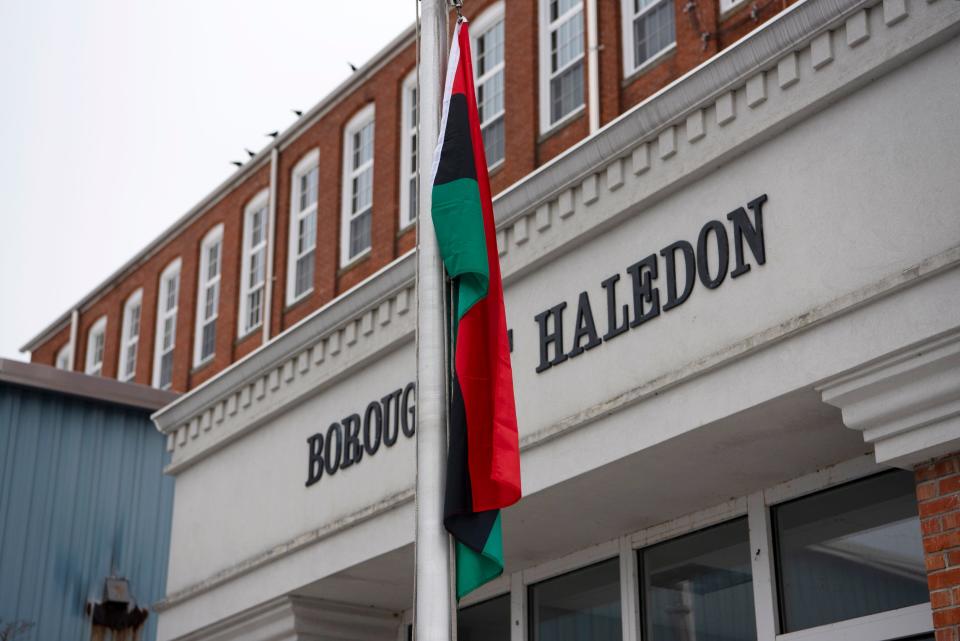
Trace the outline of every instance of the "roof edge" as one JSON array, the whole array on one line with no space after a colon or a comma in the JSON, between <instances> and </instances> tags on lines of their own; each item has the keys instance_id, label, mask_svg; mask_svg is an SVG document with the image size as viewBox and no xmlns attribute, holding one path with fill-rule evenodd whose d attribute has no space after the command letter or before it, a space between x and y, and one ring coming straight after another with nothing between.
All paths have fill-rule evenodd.
<instances>
[{"instance_id":1,"label":"roof edge","mask_svg":"<svg viewBox=\"0 0 960 641\"><path fill-rule=\"evenodd\" d=\"M126 383L111 379L57 369L51 366L0 358L0 383L13 384L56 393L130 407L154 411L173 402L180 394L133 383Z\"/></svg>"},{"instance_id":2,"label":"roof edge","mask_svg":"<svg viewBox=\"0 0 960 641\"><path fill-rule=\"evenodd\" d=\"M223 181L182 216L119 268L102 281L59 317L19 348L21 353L32 351L69 323L73 310L83 311L95 302L115 281L150 258L163 247L179 232L197 219L228 194L230 190L269 163L271 150L275 147L281 149L315 123L350 93L399 53L403 46L415 37L416 27L415 23L406 28L365 63L281 133L246 163Z\"/></svg>"}]
</instances>

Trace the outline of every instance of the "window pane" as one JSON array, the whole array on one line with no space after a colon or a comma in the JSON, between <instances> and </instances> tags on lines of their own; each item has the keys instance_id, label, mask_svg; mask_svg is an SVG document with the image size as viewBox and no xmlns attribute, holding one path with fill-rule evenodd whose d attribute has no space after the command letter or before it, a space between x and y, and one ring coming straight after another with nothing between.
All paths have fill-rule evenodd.
<instances>
[{"instance_id":1,"label":"window pane","mask_svg":"<svg viewBox=\"0 0 960 641\"><path fill-rule=\"evenodd\" d=\"M314 269L313 251L310 251L299 258L296 263L295 296L299 297L312 288Z\"/></svg>"},{"instance_id":2,"label":"window pane","mask_svg":"<svg viewBox=\"0 0 960 641\"><path fill-rule=\"evenodd\" d=\"M173 354L171 350L170 352L164 354L161 359L160 372L160 387L164 388L170 385L172 380Z\"/></svg>"},{"instance_id":3,"label":"window pane","mask_svg":"<svg viewBox=\"0 0 960 641\"><path fill-rule=\"evenodd\" d=\"M352 258L370 247L371 229L371 213L369 210L352 219L350 223L350 238L349 257Z\"/></svg>"},{"instance_id":4,"label":"window pane","mask_svg":"<svg viewBox=\"0 0 960 641\"><path fill-rule=\"evenodd\" d=\"M777 547L780 608L784 633L926 602L929 596L917 509L913 473L896 470L789 502L773 508Z\"/></svg>"},{"instance_id":5,"label":"window pane","mask_svg":"<svg viewBox=\"0 0 960 641\"><path fill-rule=\"evenodd\" d=\"M169 277L166 282L166 294L165 311L169 312L173 310L177 303L177 294L179 274L174 275Z\"/></svg>"},{"instance_id":6,"label":"window pane","mask_svg":"<svg viewBox=\"0 0 960 641\"><path fill-rule=\"evenodd\" d=\"M136 304L130 309L130 314L129 337L133 339L139 337L139 330L141 310L141 304Z\"/></svg>"},{"instance_id":7,"label":"window pane","mask_svg":"<svg viewBox=\"0 0 960 641\"><path fill-rule=\"evenodd\" d=\"M505 141L504 138L504 121L502 116L482 129L482 136L484 145L484 149L488 166L492 166L504 158Z\"/></svg>"},{"instance_id":8,"label":"window pane","mask_svg":"<svg viewBox=\"0 0 960 641\"><path fill-rule=\"evenodd\" d=\"M552 72L558 71L583 54L583 15L581 11L561 24L554 32L555 38L552 39Z\"/></svg>"},{"instance_id":9,"label":"window pane","mask_svg":"<svg viewBox=\"0 0 960 641\"><path fill-rule=\"evenodd\" d=\"M619 559L615 558L529 587L530 641L619 641L622 637L619 576Z\"/></svg>"},{"instance_id":10,"label":"window pane","mask_svg":"<svg viewBox=\"0 0 960 641\"><path fill-rule=\"evenodd\" d=\"M551 122L556 122L579 107L583 104L583 74L581 61L574 65L551 81Z\"/></svg>"},{"instance_id":11,"label":"window pane","mask_svg":"<svg viewBox=\"0 0 960 641\"><path fill-rule=\"evenodd\" d=\"M650 547L639 552L643 578L642 598L644 617L645 641L674 641L680 639L687 641L754 641L756 635L748 525L745 517Z\"/></svg>"},{"instance_id":12,"label":"window pane","mask_svg":"<svg viewBox=\"0 0 960 641\"><path fill-rule=\"evenodd\" d=\"M162 350L165 352L172 349L175 336L175 318L171 316L164 319L163 323L162 346Z\"/></svg>"},{"instance_id":13,"label":"window pane","mask_svg":"<svg viewBox=\"0 0 960 641\"><path fill-rule=\"evenodd\" d=\"M638 66L672 44L675 38L674 29L674 4L668 0L662 0L659 6L649 11L634 21L634 43L635 47L634 64Z\"/></svg>"},{"instance_id":14,"label":"window pane","mask_svg":"<svg viewBox=\"0 0 960 641\"><path fill-rule=\"evenodd\" d=\"M409 219L412 221L416 219L418 214L418 188L416 176L410 178L409 193Z\"/></svg>"},{"instance_id":15,"label":"window pane","mask_svg":"<svg viewBox=\"0 0 960 641\"><path fill-rule=\"evenodd\" d=\"M206 359L214 354L215 344L215 320L203 325L202 336L201 359Z\"/></svg>"},{"instance_id":16,"label":"window pane","mask_svg":"<svg viewBox=\"0 0 960 641\"><path fill-rule=\"evenodd\" d=\"M247 303L248 315L246 329L250 330L260 325L261 319L261 298L262 288L259 288L248 295Z\"/></svg>"},{"instance_id":17,"label":"window pane","mask_svg":"<svg viewBox=\"0 0 960 641\"><path fill-rule=\"evenodd\" d=\"M510 641L511 636L510 615L510 596L508 594L459 610L457 618L457 641Z\"/></svg>"}]
</instances>

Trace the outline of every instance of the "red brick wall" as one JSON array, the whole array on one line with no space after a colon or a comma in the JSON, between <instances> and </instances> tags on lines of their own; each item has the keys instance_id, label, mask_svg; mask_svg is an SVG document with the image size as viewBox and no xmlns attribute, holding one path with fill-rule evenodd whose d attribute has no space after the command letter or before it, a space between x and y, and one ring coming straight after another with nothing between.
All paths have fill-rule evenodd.
<instances>
[{"instance_id":1,"label":"red brick wall","mask_svg":"<svg viewBox=\"0 0 960 641\"><path fill-rule=\"evenodd\" d=\"M401 85L415 63L414 43L404 45L354 91L344 97L279 150L276 213L270 336L277 335L410 249L415 245L415 229L399 230L399 156L401 121ZM81 311L75 367L82 372L88 329L104 313L108 318L103 375L116 377L123 302L136 288L143 287L142 321L135 382L151 384L158 280L163 269L179 255L182 265L172 388L179 391L191 389L258 347L263 339L260 331L237 339L243 208L250 199L269 184L269 165L267 161L151 256L129 270L106 292ZM676 50L632 77L623 78L620 1L598 0L600 123L605 124L779 12L789 0L762 3L754 16L753 4L745 4L720 18L716 0L675 0ZM505 161L490 175L493 194L500 192L588 135L589 117L587 111L542 136L539 121L539 0L510 0L505 2ZM375 104L375 144L372 251L367 256L342 269L339 262L343 131L350 118L368 103ZM286 298L291 172L298 161L313 149L319 150L319 186L314 291L288 308ZM198 253L204 234L221 222L224 226L220 307L215 358L198 368L192 368L197 290ZM32 361L53 364L57 350L69 340L68 324L32 352ZM467 17L477 18L496 0L477 0L468 7ZM585 87L589 65L584 61Z\"/></svg>"},{"instance_id":2,"label":"red brick wall","mask_svg":"<svg viewBox=\"0 0 960 641\"><path fill-rule=\"evenodd\" d=\"M916 468L915 473L927 572L934 626L936 631L936 641L960 641L960 452Z\"/></svg>"}]
</instances>

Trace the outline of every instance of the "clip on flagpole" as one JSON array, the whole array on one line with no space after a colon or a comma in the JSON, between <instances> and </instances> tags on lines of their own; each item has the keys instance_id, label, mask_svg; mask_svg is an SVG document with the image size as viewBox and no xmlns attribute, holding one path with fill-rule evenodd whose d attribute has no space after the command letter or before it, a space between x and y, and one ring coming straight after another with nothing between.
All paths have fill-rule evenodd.
<instances>
[{"instance_id":1,"label":"clip on flagpole","mask_svg":"<svg viewBox=\"0 0 960 641\"><path fill-rule=\"evenodd\" d=\"M460 23L464 22L466 20L462 14L462 8L463 0L450 0L456 12L457 16L457 22Z\"/></svg>"}]
</instances>

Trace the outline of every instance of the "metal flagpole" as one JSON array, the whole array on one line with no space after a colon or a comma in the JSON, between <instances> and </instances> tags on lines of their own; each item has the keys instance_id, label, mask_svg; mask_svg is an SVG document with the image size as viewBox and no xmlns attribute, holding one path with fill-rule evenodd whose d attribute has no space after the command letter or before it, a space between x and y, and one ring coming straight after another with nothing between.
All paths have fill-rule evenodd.
<instances>
[{"instance_id":1,"label":"metal flagpole","mask_svg":"<svg viewBox=\"0 0 960 641\"><path fill-rule=\"evenodd\" d=\"M418 155L419 181L417 229L417 419L414 637L416 641L450 641L452 632L452 600L449 537L443 526L443 508L447 450L444 294L444 276L431 217L431 199L433 154L438 139L448 45L446 0L422 0L418 59Z\"/></svg>"}]
</instances>

